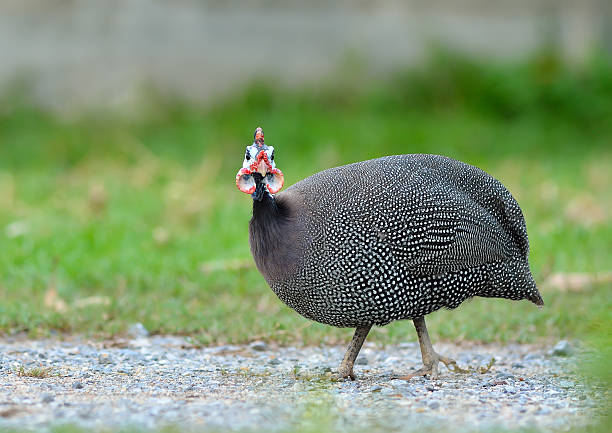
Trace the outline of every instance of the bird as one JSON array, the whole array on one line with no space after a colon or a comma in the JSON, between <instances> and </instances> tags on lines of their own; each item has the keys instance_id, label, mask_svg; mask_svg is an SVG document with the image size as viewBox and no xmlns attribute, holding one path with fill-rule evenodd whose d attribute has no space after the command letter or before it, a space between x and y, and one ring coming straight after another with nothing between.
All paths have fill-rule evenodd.
<instances>
[{"instance_id":1,"label":"bird","mask_svg":"<svg viewBox=\"0 0 612 433\"><path fill-rule=\"evenodd\" d=\"M252 217L249 224L249 244L256 267L281 301L307 319L336 327L356 329L335 375L339 380L354 379L353 365L372 326L383 326L398 320L412 320L418 337L423 366L414 373L398 377L408 379L417 376L438 377L440 361L451 371L458 367L453 359L440 355L432 347L424 317L440 308L453 309L472 297L503 298L513 300L528 300L541 308L544 304L529 267L529 244L524 216L516 200L501 182L479 168L444 156L429 154L392 155L327 169L307 177L281 192L285 176L276 166L274 147L266 144L262 127L255 129L253 144L247 146L242 166L236 175L237 189L252 196Z\"/></svg>"}]
</instances>

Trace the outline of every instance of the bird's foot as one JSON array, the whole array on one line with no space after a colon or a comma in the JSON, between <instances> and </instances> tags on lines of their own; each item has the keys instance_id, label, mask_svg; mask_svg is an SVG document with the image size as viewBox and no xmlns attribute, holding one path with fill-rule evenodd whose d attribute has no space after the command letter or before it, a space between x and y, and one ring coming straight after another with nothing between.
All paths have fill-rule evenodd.
<instances>
[{"instance_id":1,"label":"bird's foot","mask_svg":"<svg viewBox=\"0 0 612 433\"><path fill-rule=\"evenodd\" d=\"M429 359L424 362L424 366L420 369L412 373L407 375L394 377L395 379L408 380L418 376L428 376L432 379L437 379L439 375L439 363L441 362L451 371L465 373L469 371L459 367L455 360L440 355L435 352L429 357Z\"/></svg>"},{"instance_id":2,"label":"bird's foot","mask_svg":"<svg viewBox=\"0 0 612 433\"><path fill-rule=\"evenodd\" d=\"M354 381L356 378L355 373L354 375L352 366L349 366L342 363L339 367L337 372L333 373L330 379L335 382L340 381L344 381L349 380Z\"/></svg>"}]
</instances>

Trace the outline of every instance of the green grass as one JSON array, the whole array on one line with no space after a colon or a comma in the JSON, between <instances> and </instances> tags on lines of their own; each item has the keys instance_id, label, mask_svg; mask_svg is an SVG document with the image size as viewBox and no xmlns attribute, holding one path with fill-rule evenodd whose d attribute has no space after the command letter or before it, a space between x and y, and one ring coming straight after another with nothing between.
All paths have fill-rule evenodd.
<instances>
[{"instance_id":1,"label":"green grass","mask_svg":"<svg viewBox=\"0 0 612 433\"><path fill-rule=\"evenodd\" d=\"M256 84L234 97L205 108L150 96L133 114L90 112L67 119L34 108L21 99L2 107L0 122L0 332L45 335L56 331L106 337L122 334L131 323L141 322L153 333L187 334L204 343L243 342L259 338L291 343L345 342L351 333L306 321L280 303L251 264L247 231L252 201L234 187L234 177L255 126L264 126L267 141L277 149L277 162L289 185L310 174L332 166L388 154L421 152L443 154L477 165L500 179L515 194L525 213L532 246L531 264L539 284L550 274L574 272L593 274L612 270L612 194L612 65L600 56L581 68L566 66L554 56L542 55L517 64L491 65L459 57L437 55L428 65L374 82L361 77L335 80L298 90L272 89L268 83ZM476 299L453 311L439 311L428 318L434 339L532 342L546 339L579 337L612 318L611 283L583 284L575 292L543 287L545 309L539 310L527 302ZM373 332L371 338L386 344L415 338L411 323L399 322Z\"/></svg>"},{"instance_id":2,"label":"green grass","mask_svg":"<svg viewBox=\"0 0 612 433\"><path fill-rule=\"evenodd\" d=\"M52 369L50 368L35 367L27 370L24 366L20 366L16 371L17 376L22 377L29 377L36 378L40 379L49 377L52 373Z\"/></svg>"}]
</instances>

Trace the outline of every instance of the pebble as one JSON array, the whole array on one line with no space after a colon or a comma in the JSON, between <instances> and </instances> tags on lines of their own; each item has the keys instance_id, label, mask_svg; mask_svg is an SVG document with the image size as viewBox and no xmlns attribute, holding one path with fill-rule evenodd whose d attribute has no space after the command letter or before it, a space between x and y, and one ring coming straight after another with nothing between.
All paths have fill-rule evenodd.
<instances>
[{"instance_id":1,"label":"pebble","mask_svg":"<svg viewBox=\"0 0 612 433\"><path fill-rule=\"evenodd\" d=\"M268 348L267 344L265 342L261 341L253 341L249 346L250 349L256 351L266 351Z\"/></svg>"},{"instance_id":2,"label":"pebble","mask_svg":"<svg viewBox=\"0 0 612 433\"><path fill-rule=\"evenodd\" d=\"M551 351L552 356L570 356L572 352L572 350L571 346L569 342L565 340L561 340L555 345Z\"/></svg>"},{"instance_id":3,"label":"pebble","mask_svg":"<svg viewBox=\"0 0 612 433\"><path fill-rule=\"evenodd\" d=\"M133 338L141 338L150 336L148 331L142 323L135 323L131 325L130 325L127 330L127 335Z\"/></svg>"},{"instance_id":4,"label":"pebble","mask_svg":"<svg viewBox=\"0 0 612 433\"><path fill-rule=\"evenodd\" d=\"M551 413L551 408L550 408L546 406L542 406L536 413L538 415L547 415Z\"/></svg>"},{"instance_id":5,"label":"pebble","mask_svg":"<svg viewBox=\"0 0 612 433\"><path fill-rule=\"evenodd\" d=\"M98 355L98 363L103 365L112 364L113 362L109 355L106 353L102 353Z\"/></svg>"},{"instance_id":6,"label":"pebble","mask_svg":"<svg viewBox=\"0 0 612 433\"><path fill-rule=\"evenodd\" d=\"M49 393L43 393L41 396L41 401L44 403L49 403L54 401L55 400L55 396L53 394Z\"/></svg>"},{"instance_id":7,"label":"pebble","mask_svg":"<svg viewBox=\"0 0 612 433\"><path fill-rule=\"evenodd\" d=\"M417 377L407 381L393 378L396 373L406 374L421 366L419 345L415 343L380 348L367 342L355 365L356 381L334 382L329 379L331 367L335 370L344 355L344 347L336 346L270 348L265 342L257 341L245 346L231 346L194 348L182 337L145 336L141 334L121 345L76 341L0 339L0 402L10 402L11 411L0 417L0 431L13 430L52 431L54 425L70 424L85 430L114 431L124 429L159 430L169 425L179 425L186 431L234 431L247 429L259 431L294 431L302 426L305 408L316 418L321 412L345 431L380 430L403 432L420 432L434 426L441 431L489 431L493 425L517 430L528 426L537 430L559 430L560 426L569 426L573 429L591 424L605 409L604 393L588 391L599 386L586 387L570 368L568 360L535 346L497 344L464 346L442 343L434 345L439 353L458 359L461 367L481 365L494 357L500 361L487 373L454 374L441 366L439 380ZM53 367L54 375L35 379L18 376L15 366L36 367L41 363Z\"/></svg>"}]
</instances>

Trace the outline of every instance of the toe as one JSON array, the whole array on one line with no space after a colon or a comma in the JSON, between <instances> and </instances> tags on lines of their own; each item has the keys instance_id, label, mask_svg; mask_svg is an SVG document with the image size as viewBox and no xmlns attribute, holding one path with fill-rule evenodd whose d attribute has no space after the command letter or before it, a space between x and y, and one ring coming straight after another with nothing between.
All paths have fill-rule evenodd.
<instances>
[{"instance_id":1,"label":"toe","mask_svg":"<svg viewBox=\"0 0 612 433\"><path fill-rule=\"evenodd\" d=\"M430 377L432 379L437 379L439 375L438 366L438 362L434 362L431 368Z\"/></svg>"},{"instance_id":2,"label":"toe","mask_svg":"<svg viewBox=\"0 0 612 433\"><path fill-rule=\"evenodd\" d=\"M354 374L352 369L339 368L338 372L332 375L332 379L335 381L343 381L349 379L353 382L356 378L355 374Z\"/></svg>"},{"instance_id":3,"label":"toe","mask_svg":"<svg viewBox=\"0 0 612 433\"><path fill-rule=\"evenodd\" d=\"M404 380L409 380L415 377L424 376L431 374L431 369L429 368L422 368L410 374L401 376L396 376L392 377L395 379Z\"/></svg>"},{"instance_id":4,"label":"toe","mask_svg":"<svg viewBox=\"0 0 612 433\"><path fill-rule=\"evenodd\" d=\"M447 357L441 356L439 354L439 361L445 364L445 366L449 367L449 365L455 365L457 364L455 360Z\"/></svg>"}]
</instances>

